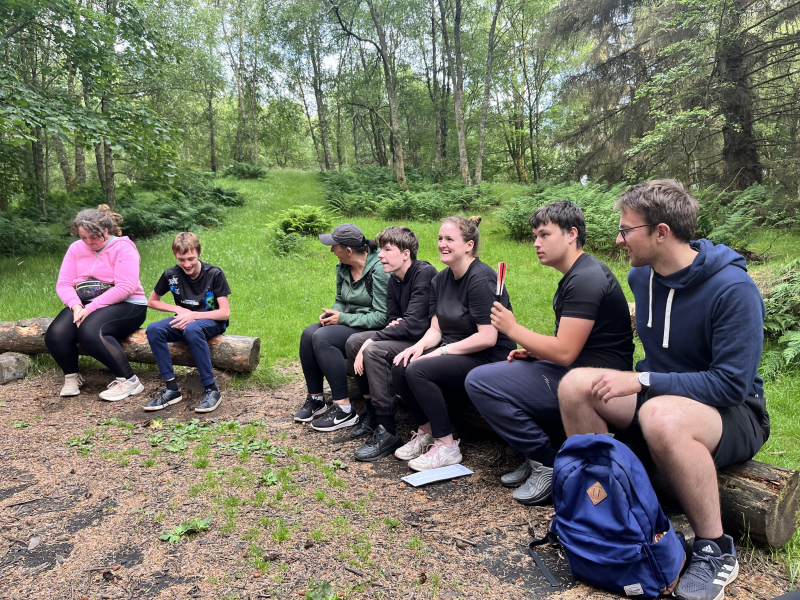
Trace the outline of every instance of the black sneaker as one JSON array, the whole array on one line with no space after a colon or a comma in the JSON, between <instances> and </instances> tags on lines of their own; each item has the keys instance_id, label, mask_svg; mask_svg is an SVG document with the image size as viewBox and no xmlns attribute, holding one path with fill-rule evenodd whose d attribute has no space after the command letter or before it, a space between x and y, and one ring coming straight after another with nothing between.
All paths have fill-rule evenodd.
<instances>
[{"instance_id":1,"label":"black sneaker","mask_svg":"<svg viewBox=\"0 0 800 600\"><path fill-rule=\"evenodd\" d=\"M672 595L680 600L722 600L724 596L724 588L737 577L739 568L732 537L725 536L732 553L723 553L715 542L705 539L696 539L693 545L693 552L690 565L681 577Z\"/></svg>"},{"instance_id":2,"label":"black sneaker","mask_svg":"<svg viewBox=\"0 0 800 600\"><path fill-rule=\"evenodd\" d=\"M372 410L368 410L360 416L359 422L352 430L350 434L350 438L371 437L377 426L377 415L373 408Z\"/></svg>"},{"instance_id":3,"label":"black sneaker","mask_svg":"<svg viewBox=\"0 0 800 600\"><path fill-rule=\"evenodd\" d=\"M349 413L345 413L338 404L334 403L331 408L324 417L318 419L312 423L311 427L316 430L325 432L334 431L342 428L354 426L359 420L358 414L353 410Z\"/></svg>"},{"instance_id":4,"label":"black sneaker","mask_svg":"<svg viewBox=\"0 0 800 600\"><path fill-rule=\"evenodd\" d=\"M221 402L221 392L218 390L214 390L206 389L203 394L200 401L194 410L197 413L206 413L214 411L218 407Z\"/></svg>"},{"instance_id":5,"label":"black sneaker","mask_svg":"<svg viewBox=\"0 0 800 600\"><path fill-rule=\"evenodd\" d=\"M181 392L168 389L164 389L158 396L147 403L142 409L146 411L155 411L163 409L182 400Z\"/></svg>"},{"instance_id":6,"label":"black sneaker","mask_svg":"<svg viewBox=\"0 0 800 600\"><path fill-rule=\"evenodd\" d=\"M312 421L314 417L320 414L323 414L328 410L324 400L316 400L310 395L308 395L305 403L301 409L294 415L294 421L299 422L308 422Z\"/></svg>"},{"instance_id":7,"label":"black sneaker","mask_svg":"<svg viewBox=\"0 0 800 600\"><path fill-rule=\"evenodd\" d=\"M394 452L398 448L402 445L402 440L398 434L391 434L385 429L383 425L378 425L371 437L359 448L355 450L355 458L360 461L365 461L367 462L376 461Z\"/></svg>"}]
</instances>

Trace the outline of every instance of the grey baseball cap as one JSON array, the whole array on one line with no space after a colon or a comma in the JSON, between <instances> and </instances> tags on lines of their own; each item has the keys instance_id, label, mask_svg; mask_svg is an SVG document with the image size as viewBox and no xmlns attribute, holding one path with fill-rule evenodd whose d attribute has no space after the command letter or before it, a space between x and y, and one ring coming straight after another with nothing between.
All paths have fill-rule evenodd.
<instances>
[{"instance_id":1,"label":"grey baseball cap","mask_svg":"<svg viewBox=\"0 0 800 600\"><path fill-rule=\"evenodd\" d=\"M358 248L363 247L366 243L366 239L361 229L355 225L348 223L343 223L336 227L331 234L323 234L319 236L320 242L325 245L330 246L338 244L354 248Z\"/></svg>"}]
</instances>

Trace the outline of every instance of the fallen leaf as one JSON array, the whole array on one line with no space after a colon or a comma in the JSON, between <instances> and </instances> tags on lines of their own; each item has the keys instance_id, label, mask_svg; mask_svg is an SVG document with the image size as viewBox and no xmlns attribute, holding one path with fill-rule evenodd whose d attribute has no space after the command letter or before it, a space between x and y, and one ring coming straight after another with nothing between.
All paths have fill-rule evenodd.
<instances>
[{"instance_id":1,"label":"fallen leaf","mask_svg":"<svg viewBox=\"0 0 800 600\"><path fill-rule=\"evenodd\" d=\"M121 565L117 565L112 568L112 571L116 571L120 569L121 567Z\"/></svg>"},{"instance_id":2,"label":"fallen leaf","mask_svg":"<svg viewBox=\"0 0 800 600\"><path fill-rule=\"evenodd\" d=\"M39 536L35 536L30 539L28 545L28 551L30 551L34 549L39 546L41 542L41 538Z\"/></svg>"},{"instance_id":3,"label":"fallen leaf","mask_svg":"<svg viewBox=\"0 0 800 600\"><path fill-rule=\"evenodd\" d=\"M158 429L163 428L163 424L159 421L151 421L150 426L151 428L155 428Z\"/></svg>"}]
</instances>

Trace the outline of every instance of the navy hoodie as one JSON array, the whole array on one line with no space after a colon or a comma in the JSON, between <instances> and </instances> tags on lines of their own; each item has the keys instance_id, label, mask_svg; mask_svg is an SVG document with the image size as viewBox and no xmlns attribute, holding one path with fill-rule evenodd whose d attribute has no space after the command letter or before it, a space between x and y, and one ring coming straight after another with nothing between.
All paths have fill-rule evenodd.
<instances>
[{"instance_id":1,"label":"navy hoodie","mask_svg":"<svg viewBox=\"0 0 800 600\"><path fill-rule=\"evenodd\" d=\"M645 358L636 365L636 371L651 373L650 396L673 395L688 397L707 405L720 407L741 405L749 395L763 397L763 381L757 373L762 351L765 307L757 287L746 271L746 260L730 248L702 239L690 243L698 253L691 265L665 277L660 276L649 266L632 268L627 278L636 300L636 329L645 349Z\"/></svg>"}]
</instances>

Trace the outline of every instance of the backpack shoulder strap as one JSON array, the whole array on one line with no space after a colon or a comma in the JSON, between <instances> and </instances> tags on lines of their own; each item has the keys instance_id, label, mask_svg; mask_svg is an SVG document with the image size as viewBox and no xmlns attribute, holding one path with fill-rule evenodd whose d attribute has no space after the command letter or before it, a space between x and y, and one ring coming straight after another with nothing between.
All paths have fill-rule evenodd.
<instances>
[{"instance_id":1,"label":"backpack shoulder strap","mask_svg":"<svg viewBox=\"0 0 800 600\"><path fill-rule=\"evenodd\" d=\"M365 275L365 283L367 291L370 297L373 297L373 273L371 268Z\"/></svg>"}]
</instances>

